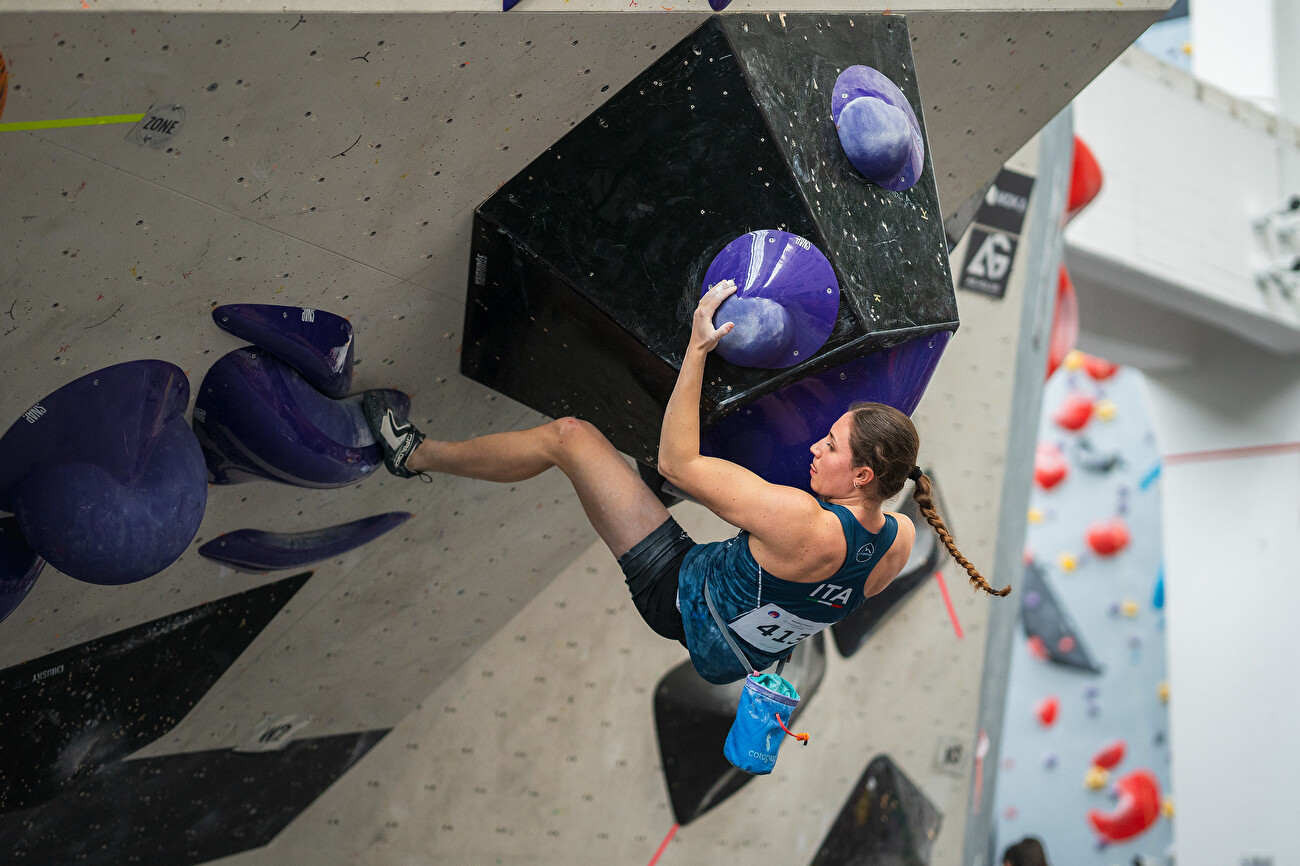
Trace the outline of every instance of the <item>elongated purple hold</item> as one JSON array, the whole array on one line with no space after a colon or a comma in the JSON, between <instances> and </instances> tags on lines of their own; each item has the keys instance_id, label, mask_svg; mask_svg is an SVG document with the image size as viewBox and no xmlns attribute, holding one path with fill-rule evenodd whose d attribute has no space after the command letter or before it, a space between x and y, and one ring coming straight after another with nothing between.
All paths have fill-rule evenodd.
<instances>
[{"instance_id":1,"label":"elongated purple hold","mask_svg":"<svg viewBox=\"0 0 1300 866\"><path fill-rule=\"evenodd\" d=\"M854 167L872 182L891 191L906 191L916 183L924 168L925 144L915 112L898 86L884 74L869 66L855 65L845 69L836 80L832 94L832 114L842 146Z\"/></svg>"},{"instance_id":2,"label":"elongated purple hold","mask_svg":"<svg viewBox=\"0 0 1300 866\"><path fill-rule=\"evenodd\" d=\"M739 366L778 369L804 362L820 349L833 330L838 315L840 287L834 270L826 256L806 239L778 229L749 232L728 243L707 268L700 296L722 280L733 280L738 290L721 304L714 318L715 326L731 321L736 327L719 342L716 351L724 359Z\"/></svg>"},{"instance_id":3,"label":"elongated purple hold","mask_svg":"<svg viewBox=\"0 0 1300 866\"><path fill-rule=\"evenodd\" d=\"M12 517L0 518L0 621L4 620L22 601L31 590L44 567L46 561L31 548L22 535L16 519Z\"/></svg>"},{"instance_id":4,"label":"elongated purple hold","mask_svg":"<svg viewBox=\"0 0 1300 866\"><path fill-rule=\"evenodd\" d=\"M354 334L350 321L336 314L311 308L262 304L234 304L220 306L211 311L214 322L224 330L251 343L285 361L321 392L331 397L343 397L351 388L354 357Z\"/></svg>"},{"instance_id":5,"label":"elongated purple hold","mask_svg":"<svg viewBox=\"0 0 1300 866\"><path fill-rule=\"evenodd\" d=\"M27 543L51 565L73 578L101 585L135 582L163 570L181 555L196 534L205 509L207 490L202 451L183 417L190 393L184 371L164 361L142 360L106 367L69 383L32 406L0 440L0 509L12 511Z\"/></svg>"},{"instance_id":6,"label":"elongated purple hold","mask_svg":"<svg viewBox=\"0 0 1300 866\"><path fill-rule=\"evenodd\" d=\"M240 529L222 535L202 545L198 551L201 556L242 571L259 573L274 570L296 568L337 556L364 545L402 524L413 515L408 512L391 512L320 529L294 533L280 533L251 529Z\"/></svg>"},{"instance_id":7,"label":"elongated purple hold","mask_svg":"<svg viewBox=\"0 0 1300 866\"><path fill-rule=\"evenodd\" d=\"M262 350L248 347L232 351L212 365L200 387L194 410L194 430L202 446L210 479L217 484L237 483L258 477L310 488L337 488L359 481L382 464L382 454L360 410L361 395L335 400L322 394L289 365ZM394 399L403 412L409 411L409 397L395 392Z\"/></svg>"}]
</instances>

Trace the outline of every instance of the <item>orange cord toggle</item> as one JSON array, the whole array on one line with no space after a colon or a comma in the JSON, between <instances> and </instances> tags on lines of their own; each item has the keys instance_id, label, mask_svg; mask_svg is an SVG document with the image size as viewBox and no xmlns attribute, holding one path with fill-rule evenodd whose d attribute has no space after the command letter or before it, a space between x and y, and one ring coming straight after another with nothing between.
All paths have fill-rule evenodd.
<instances>
[{"instance_id":1,"label":"orange cord toggle","mask_svg":"<svg viewBox=\"0 0 1300 866\"><path fill-rule=\"evenodd\" d=\"M782 721L778 712L775 716L781 728L789 735L800 741L803 745L807 746L810 738L808 733L795 733L790 731Z\"/></svg>"}]
</instances>

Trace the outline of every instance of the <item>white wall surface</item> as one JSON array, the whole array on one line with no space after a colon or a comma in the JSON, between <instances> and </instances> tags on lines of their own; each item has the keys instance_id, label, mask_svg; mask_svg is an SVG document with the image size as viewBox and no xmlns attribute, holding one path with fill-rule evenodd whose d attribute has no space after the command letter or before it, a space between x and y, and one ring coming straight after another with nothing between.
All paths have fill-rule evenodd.
<instances>
[{"instance_id":1,"label":"white wall surface","mask_svg":"<svg viewBox=\"0 0 1300 866\"><path fill-rule=\"evenodd\" d=\"M1277 94L1276 64L1277 56L1273 35L1275 28L1274 3L1285 4L1295 0L1196 0L1191 5L1192 72L1200 79L1237 96L1249 99L1269 110L1275 110Z\"/></svg>"},{"instance_id":2,"label":"white wall surface","mask_svg":"<svg viewBox=\"0 0 1300 866\"><path fill-rule=\"evenodd\" d=\"M1239 864L1248 856L1271 856L1274 864L1300 863L1300 835L1294 831L1294 817L1300 806L1300 748L1292 732L1300 704L1295 673L1294 612L1300 604L1300 590L1293 548L1300 526L1300 366L1246 345L1225 339L1189 371L1147 377L1150 408L1164 460L1163 489L1173 772L1176 795L1175 844L1181 864Z\"/></svg>"},{"instance_id":3,"label":"white wall surface","mask_svg":"<svg viewBox=\"0 0 1300 866\"><path fill-rule=\"evenodd\" d=\"M1257 284L1257 274L1271 263L1252 223L1300 190L1300 130L1139 51L1129 50L1075 100L1077 129L1101 163L1106 181L1100 197L1071 224L1067 232L1067 260L1075 276L1103 280L1142 299L1227 330L1282 352L1300 352L1300 297Z\"/></svg>"}]
</instances>

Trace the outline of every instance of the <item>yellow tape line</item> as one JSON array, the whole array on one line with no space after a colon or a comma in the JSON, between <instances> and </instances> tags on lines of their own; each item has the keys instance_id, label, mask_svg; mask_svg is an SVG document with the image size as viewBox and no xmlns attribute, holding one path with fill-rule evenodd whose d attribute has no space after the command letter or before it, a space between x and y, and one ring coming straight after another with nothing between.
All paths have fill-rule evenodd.
<instances>
[{"instance_id":1,"label":"yellow tape line","mask_svg":"<svg viewBox=\"0 0 1300 866\"><path fill-rule=\"evenodd\" d=\"M134 123L144 118L146 114L132 114L130 115L118 115L39 121L0 123L0 132L44 129L79 126L125 123Z\"/></svg>"}]
</instances>

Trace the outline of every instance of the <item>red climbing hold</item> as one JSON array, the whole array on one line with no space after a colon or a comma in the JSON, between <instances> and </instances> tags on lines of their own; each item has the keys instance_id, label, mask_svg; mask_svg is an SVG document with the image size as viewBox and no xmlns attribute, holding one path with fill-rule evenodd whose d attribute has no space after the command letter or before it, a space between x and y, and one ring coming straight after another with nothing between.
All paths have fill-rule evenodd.
<instances>
[{"instance_id":1,"label":"red climbing hold","mask_svg":"<svg viewBox=\"0 0 1300 866\"><path fill-rule=\"evenodd\" d=\"M1122 761L1126 752L1126 742L1121 739L1115 741L1104 747L1094 755L1092 761L1093 765L1107 769L1111 769Z\"/></svg>"},{"instance_id":2,"label":"red climbing hold","mask_svg":"<svg viewBox=\"0 0 1300 866\"><path fill-rule=\"evenodd\" d=\"M1050 696L1039 701L1035 707L1035 712L1040 723L1044 727L1051 727L1056 720L1059 712L1059 699L1055 696Z\"/></svg>"},{"instance_id":3,"label":"red climbing hold","mask_svg":"<svg viewBox=\"0 0 1300 866\"><path fill-rule=\"evenodd\" d=\"M1090 149L1079 137L1075 135L1070 188L1066 210L1066 220L1071 219L1098 195L1102 186L1103 178L1100 166Z\"/></svg>"},{"instance_id":4,"label":"red climbing hold","mask_svg":"<svg viewBox=\"0 0 1300 866\"><path fill-rule=\"evenodd\" d=\"M1050 653L1041 637L1037 636L1033 636L1027 639L1026 645L1030 654L1040 661L1048 661L1050 658Z\"/></svg>"},{"instance_id":5,"label":"red climbing hold","mask_svg":"<svg viewBox=\"0 0 1300 866\"><path fill-rule=\"evenodd\" d=\"M1034 477L1037 484L1045 490L1049 490L1065 479L1068 474L1068 463L1064 455L1058 447L1049 443L1039 443L1036 451L1034 469Z\"/></svg>"},{"instance_id":6,"label":"red climbing hold","mask_svg":"<svg viewBox=\"0 0 1300 866\"><path fill-rule=\"evenodd\" d=\"M1054 415L1054 420L1060 427L1072 431L1078 431L1086 425L1092 414L1094 407L1093 401L1085 395L1077 393L1072 393L1063 400Z\"/></svg>"},{"instance_id":7,"label":"red climbing hold","mask_svg":"<svg viewBox=\"0 0 1300 866\"><path fill-rule=\"evenodd\" d=\"M1123 520L1118 517L1113 517L1106 520L1096 522L1090 525L1086 533L1086 539L1088 544L1098 555L1105 556L1113 555L1121 551L1128 545L1130 538L1127 528Z\"/></svg>"},{"instance_id":8,"label":"red climbing hold","mask_svg":"<svg viewBox=\"0 0 1300 866\"><path fill-rule=\"evenodd\" d=\"M1050 378L1066 357L1075 347L1078 339L1079 325L1079 315L1077 297L1071 280L1063 263L1058 269L1058 282L1056 302L1049 341L1048 362L1046 377Z\"/></svg>"},{"instance_id":9,"label":"red climbing hold","mask_svg":"<svg viewBox=\"0 0 1300 866\"><path fill-rule=\"evenodd\" d=\"M1157 821L1160 815L1160 794L1159 785L1155 777L1150 771L1144 769L1135 771L1120 779L1115 786L1119 799L1116 807L1111 813L1104 813L1098 810L1089 810L1087 818L1097 833L1107 840L1116 842L1130 839L1146 831Z\"/></svg>"},{"instance_id":10,"label":"red climbing hold","mask_svg":"<svg viewBox=\"0 0 1300 866\"><path fill-rule=\"evenodd\" d=\"M1083 364L1085 372L1094 380L1103 381L1115 375L1119 368L1119 364L1082 352L1083 356Z\"/></svg>"}]
</instances>

